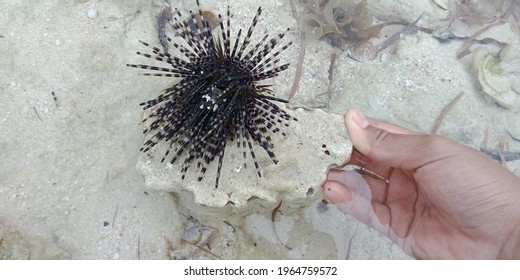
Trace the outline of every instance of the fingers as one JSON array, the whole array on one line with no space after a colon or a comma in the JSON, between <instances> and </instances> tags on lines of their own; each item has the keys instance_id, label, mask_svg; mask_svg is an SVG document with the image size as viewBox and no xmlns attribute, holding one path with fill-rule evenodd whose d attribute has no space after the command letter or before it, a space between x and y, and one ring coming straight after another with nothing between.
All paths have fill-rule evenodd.
<instances>
[{"instance_id":1,"label":"fingers","mask_svg":"<svg viewBox=\"0 0 520 280\"><path fill-rule=\"evenodd\" d=\"M372 201L370 191L367 184L361 176L355 172L349 171L340 171L340 173L334 176L324 184L323 189L324 193L327 198L344 212L353 216L362 222L372 227L378 227L381 223L388 224L390 221L389 209L380 203ZM331 180L336 176L341 176L340 181Z\"/></svg>"},{"instance_id":2,"label":"fingers","mask_svg":"<svg viewBox=\"0 0 520 280\"><path fill-rule=\"evenodd\" d=\"M376 161L384 165L412 170L417 168L425 164L429 161L446 155L446 151L438 149L447 143L439 145L438 141L443 141L442 137L421 134L405 128L374 119L368 119L357 109L350 109L345 116L345 121L353 146L366 158L372 161Z\"/></svg>"},{"instance_id":3,"label":"fingers","mask_svg":"<svg viewBox=\"0 0 520 280\"><path fill-rule=\"evenodd\" d=\"M363 223L373 228L388 237L398 245L406 252L411 255L411 238L402 238L396 235L390 224L391 218L391 214L390 210L386 205L372 200L370 190L367 183L364 180L362 176L353 171L337 171L330 172L327 180L323 186L323 191L325 196L340 209L344 212L354 217Z\"/></svg>"},{"instance_id":4,"label":"fingers","mask_svg":"<svg viewBox=\"0 0 520 280\"><path fill-rule=\"evenodd\" d=\"M331 169L327 175L327 182L336 182L340 184L348 187L349 191L354 192L363 197L367 199L372 199L371 191L364 187L365 181L363 177L359 176L354 176L353 172L343 170ZM351 200L351 194L339 193L332 197L345 197ZM342 190L337 190L333 189L333 191L344 191Z\"/></svg>"},{"instance_id":5,"label":"fingers","mask_svg":"<svg viewBox=\"0 0 520 280\"><path fill-rule=\"evenodd\" d=\"M405 128L398 125L392 124L381 120L368 117L365 118L369 121L370 125L383 129L391 133L402 134L422 134L422 133ZM354 108L353 110L358 110Z\"/></svg>"}]
</instances>

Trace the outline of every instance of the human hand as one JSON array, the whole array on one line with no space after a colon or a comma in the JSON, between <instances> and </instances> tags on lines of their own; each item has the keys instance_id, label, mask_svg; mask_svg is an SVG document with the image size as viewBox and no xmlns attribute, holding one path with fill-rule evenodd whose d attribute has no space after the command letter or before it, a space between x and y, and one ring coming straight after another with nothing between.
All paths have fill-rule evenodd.
<instances>
[{"instance_id":1,"label":"human hand","mask_svg":"<svg viewBox=\"0 0 520 280\"><path fill-rule=\"evenodd\" d=\"M345 122L355 149L346 165L358 165L383 177L361 175L353 171L330 169L323 189L325 196L342 210L389 237L407 253L420 259L463 259L520 258L520 178L480 152L442 137L415 132L401 127L371 118L365 118L358 109L350 109L345 116Z\"/></svg>"}]
</instances>

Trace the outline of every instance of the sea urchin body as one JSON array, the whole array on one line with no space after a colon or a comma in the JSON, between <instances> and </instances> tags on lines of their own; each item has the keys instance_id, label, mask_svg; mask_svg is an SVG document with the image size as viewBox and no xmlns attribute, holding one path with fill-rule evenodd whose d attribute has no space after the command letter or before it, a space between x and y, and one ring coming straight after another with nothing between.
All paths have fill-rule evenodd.
<instances>
[{"instance_id":1,"label":"sea urchin body","mask_svg":"<svg viewBox=\"0 0 520 280\"><path fill-rule=\"evenodd\" d=\"M189 19L181 20L182 14L176 8L172 23L180 42L170 41L175 53L161 50L141 41L143 45L151 48L152 53L137 52L137 54L168 64L164 67L139 64L128 64L126 66L151 70L143 75L181 78L177 82L153 99L140 104L147 113L144 121L146 127L144 132L148 137L140 151L146 152L162 141L167 142L169 146L160 162L165 160L172 151L171 164L181 157L185 157L181 169L183 180L189 167L195 162L199 175L198 180L201 181L208 165L218 157L218 162L215 187L218 187L226 144L230 141L236 141L237 147L243 149L243 157L247 157L246 147L254 162L258 175L261 176L260 169L254 150L254 143L262 147L275 164L278 161L271 148L272 144L268 134L280 132L279 125L287 126L289 120L294 119L271 101L287 103L288 101L273 96L269 85L258 83L269 78L276 77L278 73L288 68L289 64L277 65L280 60L277 56L291 44L290 42L280 47L277 43L284 37L285 33L280 34L270 40L266 34L255 46L249 47L252 33L262 12L259 8L245 36L241 40L242 30L239 30L233 44L230 38L230 11L228 6L226 22L220 14L220 32L213 36L209 22L205 19L197 1L199 8L198 14L190 11Z\"/></svg>"}]
</instances>

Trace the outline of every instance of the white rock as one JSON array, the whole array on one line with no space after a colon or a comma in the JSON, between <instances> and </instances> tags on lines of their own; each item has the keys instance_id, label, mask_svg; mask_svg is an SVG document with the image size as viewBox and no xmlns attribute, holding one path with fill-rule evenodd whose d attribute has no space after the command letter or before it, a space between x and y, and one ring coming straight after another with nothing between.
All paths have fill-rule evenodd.
<instances>
[{"instance_id":1,"label":"white rock","mask_svg":"<svg viewBox=\"0 0 520 280\"><path fill-rule=\"evenodd\" d=\"M243 165L242 150L238 150L233 142L227 145L218 188L214 188L217 162L211 162L202 182L197 181L198 174L188 171L185 179L181 180L180 172L182 160L173 165L160 163L159 159L149 160L148 156L143 154L138 161L137 168L144 176L148 188L177 193L183 202L190 205L189 198L185 196L187 190L193 194L195 205L201 205L213 207L222 207L230 204L235 211L245 208L251 199L257 198L262 205L276 205L281 198L286 203L298 206L321 196L321 185L326 178L326 172L330 166L343 164L350 156L352 147L341 115L325 113L321 110L307 111L300 109L286 111L299 120L290 122L289 128L284 128L288 136L275 135L271 137L274 145L273 150L280 162L275 165L258 144L254 146L257 157L262 170L262 178L258 177L253 162L249 156L246 160L247 167L236 173L236 168Z\"/></svg>"},{"instance_id":2,"label":"white rock","mask_svg":"<svg viewBox=\"0 0 520 280\"><path fill-rule=\"evenodd\" d=\"M502 106L509 109L516 109L520 108L520 45L507 45L496 55L488 51L486 47L481 47L474 52L473 59L473 67L482 90L488 98L492 99Z\"/></svg>"}]
</instances>

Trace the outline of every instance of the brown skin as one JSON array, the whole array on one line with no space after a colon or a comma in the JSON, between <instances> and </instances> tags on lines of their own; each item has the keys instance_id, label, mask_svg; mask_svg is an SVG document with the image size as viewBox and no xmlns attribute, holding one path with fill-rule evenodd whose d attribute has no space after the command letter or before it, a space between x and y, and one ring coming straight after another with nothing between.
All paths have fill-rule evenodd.
<instances>
[{"instance_id":1,"label":"brown skin","mask_svg":"<svg viewBox=\"0 0 520 280\"><path fill-rule=\"evenodd\" d=\"M350 109L345 116L345 122L352 142L355 148L348 163L361 166L388 179L389 185L383 180L364 175L372 194L371 205L376 216L383 225L388 224L399 238L413 238L411 249L414 256L421 259L520 259L520 178L479 151L465 146L439 136L423 134L375 119L365 118L358 109ZM326 197L348 213L348 209L343 206L351 200L353 186L347 186L345 180L340 180L343 170L331 170L323 187Z\"/></svg>"}]
</instances>

